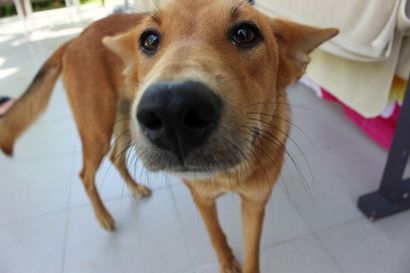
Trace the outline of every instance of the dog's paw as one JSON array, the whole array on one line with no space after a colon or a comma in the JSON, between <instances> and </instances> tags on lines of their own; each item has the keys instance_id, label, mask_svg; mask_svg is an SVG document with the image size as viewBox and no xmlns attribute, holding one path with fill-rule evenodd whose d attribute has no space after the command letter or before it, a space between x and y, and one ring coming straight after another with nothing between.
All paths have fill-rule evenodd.
<instances>
[{"instance_id":1,"label":"dog's paw","mask_svg":"<svg viewBox=\"0 0 410 273\"><path fill-rule=\"evenodd\" d=\"M224 264L221 265L221 268L220 273L242 273L241 265L239 263L236 259L233 259L230 263Z\"/></svg>"},{"instance_id":2,"label":"dog's paw","mask_svg":"<svg viewBox=\"0 0 410 273\"><path fill-rule=\"evenodd\" d=\"M116 229L115 225L115 221L114 220L109 213L105 213L107 214L101 214L97 216L99 222L102 227L106 230L111 232L115 230Z\"/></svg>"},{"instance_id":3,"label":"dog's paw","mask_svg":"<svg viewBox=\"0 0 410 273\"><path fill-rule=\"evenodd\" d=\"M151 195L151 190L147 186L139 184L134 184L130 189L132 193L135 198L142 198L147 197Z\"/></svg>"}]
</instances>

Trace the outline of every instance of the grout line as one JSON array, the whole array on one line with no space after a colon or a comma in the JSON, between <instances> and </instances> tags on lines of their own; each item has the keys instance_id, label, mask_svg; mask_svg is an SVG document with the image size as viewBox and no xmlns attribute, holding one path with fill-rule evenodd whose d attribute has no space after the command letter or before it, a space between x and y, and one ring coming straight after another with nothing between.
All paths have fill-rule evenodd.
<instances>
[{"instance_id":1,"label":"grout line","mask_svg":"<svg viewBox=\"0 0 410 273\"><path fill-rule=\"evenodd\" d=\"M74 171L75 165L75 160L76 156L74 152L72 155L71 164L71 171L70 173L72 174L69 186L68 195L67 194L66 215L64 231L63 246L63 247L61 255L62 255L61 261L60 272L64 273L64 271L66 260L67 242L69 225L70 213L70 207L72 191L72 187L74 179L74 175L75 169ZM75 151L75 141L73 138L73 151Z\"/></svg>"},{"instance_id":2,"label":"grout line","mask_svg":"<svg viewBox=\"0 0 410 273\"><path fill-rule=\"evenodd\" d=\"M348 224L354 222L361 220L364 217L357 217L344 221L343 222L334 224L321 229L315 230L312 226L308 220L307 222L306 216L302 213L301 213L300 209L297 205L292 202L291 203L291 204L302 218L303 220L307 225L311 231L312 232L308 235L313 235L319 242L322 248L329 256L332 261L341 273L345 273L345 272L342 267L338 262L337 260L330 251L324 244L322 240L318 234L318 232L324 232L328 230Z\"/></svg>"},{"instance_id":3,"label":"grout line","mask_svg":"<svg viewBox=\"0 0 410 273\"><path fill-rule=\"evenodd\" d=\"M66 211L66 215L64 231L63 243L63 247L61 255L61 259L60 272L63 273L64 271L66 261L67 243L68 232L69 222L69 218L70 212L68 211Z\"/></svg>"},{"instance_id":4,"label":"grout line","mask_svg":"<svg viewBox=\"0 0 410 273\"><path fill-rule=\"evenodd\" d=\"M309 233L297 236L292 238L286 239L270 244L266 245L260 248L263 250L266 250L274 248L282 245L296 241L300 239L314 235L314 232L311 232Z\"/></svg>"},{"instance_id":5,"label":"grout line","mask_svg":"<svg viewBox=\"0 0 410 273\"><path fill-rule=\"evenodd\" d=\"M24 222L29 221L37 220L41 218L57 215L63 213L67 211L67 209L58 209L60 210L55 210L44 213L37 215L26 217L28 218L21 219L11 220L13 221L2 223L1 222L0 227L4 227L6 226Z\"/></svg>"},{"instance_id":6,"label":"grout line","mask_svg":"<svg viewBox=\"0 0 410 273\"><path fill-rule=\"evenodd\" d=\"M312 231L315 233L320 232L325 232L331 229L342 226L353 223L354 222L365 219L363 215L363 217L359 216L361 217L357 217L349 219L348 219L340 223L336 223L326 227L319 229L315 231L316 230Z\"/></svg>"},{"instance_id":7,"label":"grout line","mask_svg":"<svg viewBox=\"0 0 410 273\"><path fill-rule=\"evenodd\" d=\"M180 231L182 232L183 243L188 254L188 256L193 272L194 273L196 272L196 268L191 252L189 251L188 242L186 235L185 228L182 222L181 215L177 205L177 200L174 193L173 189L175 185L171 186L168 183L167 189L169 192L171 196L175 210L177 215L177 219L180 227Z\"/></svg>"},{"instance_id":8,"label":"grout line","mask_svg":"<svg viewBox=\"0 0 410 273\"><path fill-rule=\"evenodd\" d=\"M333 262L339 270L341 273L345 273L345 272L342 267L338 262L337 260L330 251L324 244L322 240L319 235L315 232L314 233L315 238L319 241L319 243L323 249L329 256Z\"/></svg>"}]
</instances>

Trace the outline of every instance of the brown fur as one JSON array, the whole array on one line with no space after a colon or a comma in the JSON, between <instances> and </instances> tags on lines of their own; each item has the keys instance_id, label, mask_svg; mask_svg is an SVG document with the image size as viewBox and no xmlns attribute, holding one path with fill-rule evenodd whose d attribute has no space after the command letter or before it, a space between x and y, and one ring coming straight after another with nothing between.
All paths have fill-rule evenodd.
<instances>
[{"instance_id":1,"label":"brown fur","mask_svg":"<svg viewBox=\"0 0 410 273\"><path fill-rule=\"evenodd\" d=\"M221 273L259 273L259 246L265 207L284 161L284 149L289 129L289 112L285 91L286 87L302 75L309 60L308 54L322 43L337 34L337 30L312 28L282 20L271 19L239 0L225 1L206 0L196 1L175 0L164 7L153 16L149 14L131 15L115 15L94 23L79 36L58 49L44 65L39 74L23 96L0 122L0 147L6 154L11 154L15 139L36 119L46 106L54 84L62 70L64 82L83 145L84 164L81 176L99 222L108 230L114 230L114 222L98 195L94 184L95 174L103 157L109 152L111 138L120 136L123 131L130 130L132 134L121 138L114 146L111 159L134 194L146 196L150 193L149 189L135 182L129 174L123 156L117 156L133 141L144 164L150 169L158 167L146 154L155 153L154 148L145 143L135 119L135 110L142 95L147 87L154 82L166 80L200 80L212 88L226 104L223 121L224 129L215 135L207 148L221 162L240 158L240 164L222 169L215 169L210 177L202 178L177 173L189 188L206 226L219 260ZM243 271L233 255L217 219L216 198L227 192L237 192L242 198L243 231L245 251ZM225 34L229 25L238 20L251 20L257 24L263 35L263 43L256 48L248 51L238 50L227 39ZM159 52L153 57L144 56L139 49L138 41L141 33L148 28L159 29L164 36ZM226 142L233 143L227 151ZM116 123L116 119L125 121ZM199 154L197 159L202 160Z\"/></svg>"}]
</instances>

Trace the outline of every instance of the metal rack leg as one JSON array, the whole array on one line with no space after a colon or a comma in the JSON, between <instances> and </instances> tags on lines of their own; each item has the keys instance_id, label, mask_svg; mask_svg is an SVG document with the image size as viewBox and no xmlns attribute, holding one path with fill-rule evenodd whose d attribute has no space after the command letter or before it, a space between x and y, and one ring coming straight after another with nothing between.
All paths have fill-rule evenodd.
<instances>
[{"instance_id":1,"label":"metal rack leg","mask_svg":"<svg viewBox=\"0 0 410 273\"><path fill-rule=\"evenodd\" d=\"M391 149L387 161L379 190L377 191L360 197L358 201L358 207L369 219L376 220L385 217L410 209L410 179L403 180L403 176L410 152L410 80L409 78L404 101L402 106L398 124Z\"/></svg>"}]
</instances>

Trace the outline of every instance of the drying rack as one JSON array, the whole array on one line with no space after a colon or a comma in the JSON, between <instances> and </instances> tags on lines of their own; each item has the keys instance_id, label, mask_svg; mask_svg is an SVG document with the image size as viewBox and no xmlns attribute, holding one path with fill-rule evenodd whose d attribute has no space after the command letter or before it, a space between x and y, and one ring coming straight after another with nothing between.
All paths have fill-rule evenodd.
<instances>
[{"instance_id":1,"label":"drying rack","mask_svg":"<svg viewBox=\"0 0 410 273\"><path fill-rule=\"evenodd\" d=\"M381 181L379 189L375 192L361 196L358 201L358 208L372 221L392 215L410 209L410 178L404 179L403 177L410 153L410 78L409 78L406 89L405 97L402 105L399 119L392 145Z\"/></svg>"}]
</instances>

